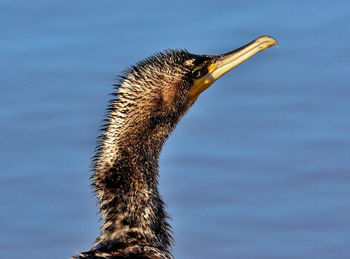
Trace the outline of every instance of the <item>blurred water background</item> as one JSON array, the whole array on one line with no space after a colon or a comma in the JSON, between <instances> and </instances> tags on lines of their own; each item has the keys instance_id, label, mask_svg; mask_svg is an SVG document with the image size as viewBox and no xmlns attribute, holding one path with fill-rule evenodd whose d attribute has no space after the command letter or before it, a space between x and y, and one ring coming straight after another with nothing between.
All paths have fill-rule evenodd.
<instances>
[{"instance_id":1,"label":"blurred water background","mask_svg":"<svg viewBox=\"0 0 350 259\"><path fill-rule=\"evenodd\" d=\"M163 149L160 166L160 191L168 206L175 239L174 254L176 258L350 258L350 6L348 1L128 1L3 1L0 7L0 258L65 258L88 249L98 235L99 222L94 198L89 187L89 165L99 128L115 78L128 66L156 52L170 48L184 48L196 54L217 54L229 51L265 34L275 36L281 47L268 49L249 60L222 78L203 94L178 126Z\"/></svg>"}]
</instances>

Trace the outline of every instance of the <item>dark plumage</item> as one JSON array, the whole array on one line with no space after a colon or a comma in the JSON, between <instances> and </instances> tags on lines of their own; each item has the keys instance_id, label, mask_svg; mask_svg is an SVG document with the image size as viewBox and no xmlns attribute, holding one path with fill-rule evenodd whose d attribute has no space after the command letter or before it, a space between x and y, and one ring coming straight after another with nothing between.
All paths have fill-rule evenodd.
<instances>
[{"instance_id":1,"label":"dark plumage","mask_svg":"<svg viewBox=\"0 0 350 259\"><path fill-rule=\"evenodd\" d=\"M81 253L76 258L145 258L172 258L170 250L172 240L170 227L167 221L168 216L164 209L164 204L158 192L158 160L161 149L167 138L179 120L195 101L200 93L204 90L220 76L247 59L237 61L236 65L232 63L244 54L241 49L223 55L215 56L194 55L182 50L171 50L157 54L139 63L128 70L116 86L115 98L110 102L106 119L93 162L93 185L100 208L102 224L100 236L95 240L95 244L90 251ZM251 45L257 50L253 53L247 53L249 57L260 51L277 43L272 38L264 36L243 47L247 49Z\"/></svg>"}]
</instances>

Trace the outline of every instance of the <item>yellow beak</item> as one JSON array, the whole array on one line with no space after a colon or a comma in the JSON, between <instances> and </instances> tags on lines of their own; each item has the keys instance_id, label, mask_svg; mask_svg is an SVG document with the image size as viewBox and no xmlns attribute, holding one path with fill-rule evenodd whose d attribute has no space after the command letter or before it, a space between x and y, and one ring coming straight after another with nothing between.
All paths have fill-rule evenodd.
<instances>
[{"instance_id":1,"label":"yellow beak","mask_svg":"<svg viewBox=\"0 0 350 259\"><path fill-rule=\"evenodd\" d=\"M214 82L219 78L240 64L254 55L274 45L278 46L277 41L273 38L269 36L262 36L251 42L237 49L227 53L220 55L214 56L213 61L208 66L208 73L202 77L198 79L194 80L194 84L190 91L189 95L191 100L195 101L201 92L202 92L206 89Z\"/></svg>"}]
</instances>

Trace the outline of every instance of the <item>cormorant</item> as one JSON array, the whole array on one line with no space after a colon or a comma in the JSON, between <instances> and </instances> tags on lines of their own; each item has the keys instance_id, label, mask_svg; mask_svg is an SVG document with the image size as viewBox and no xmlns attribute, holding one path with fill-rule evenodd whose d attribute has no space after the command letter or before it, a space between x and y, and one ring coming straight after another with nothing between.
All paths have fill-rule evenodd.
<instances>
[{"instance_id":1,"label":"cormorant","mask_svg":"<svg viewBox=\"0 0 350 259\"><path fill-rule=\"evenodd\" d=\"M193 104L201 93L220 77L244 61L261 51L274 45L278 45L274 38L267 36L263 36L233 51L220 55L212 56L191 54L185 50L169 50L152 56L132 67L121 78L120 83L116 85L115 98L110 103L106 120L93 161L93 186L96 193L102 220L101 232L94 245L88 252L82 252L74 258L143 259L169 259L173 258L170 250L172 242L171 231L167 220L168 216L164 209L164 204L159 194L158 187L158 160L160 152L165 141L180 119Z\"/></svg>"}]
</instances>

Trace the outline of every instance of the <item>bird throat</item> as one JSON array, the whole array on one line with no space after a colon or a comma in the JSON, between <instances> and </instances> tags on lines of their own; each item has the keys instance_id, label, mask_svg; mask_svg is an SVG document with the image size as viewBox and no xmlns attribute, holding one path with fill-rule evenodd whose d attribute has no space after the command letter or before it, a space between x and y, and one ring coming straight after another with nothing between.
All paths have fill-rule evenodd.
<instances>
[{"instance_id":1,"label":"bird throat","mask_svg":"<svg viewBox=\"0 0 350 259\"><path fill-rule=\"evenodd\" d=\"M137 123L123 120L121 116L112 116L103 134L101 144L95 158L94 186L97 193L103 223L100 236L96 241L94 249L101 252L114 251L120 254L158 254L160 258L172 258L169 251L171 244L170 226L167 222L168 217L164 209L164 204L158 192L158 157L164 142L172 129L172 125L164 125L157 127L148 116L139 116Z\"/></svg>"}]
</instances>

